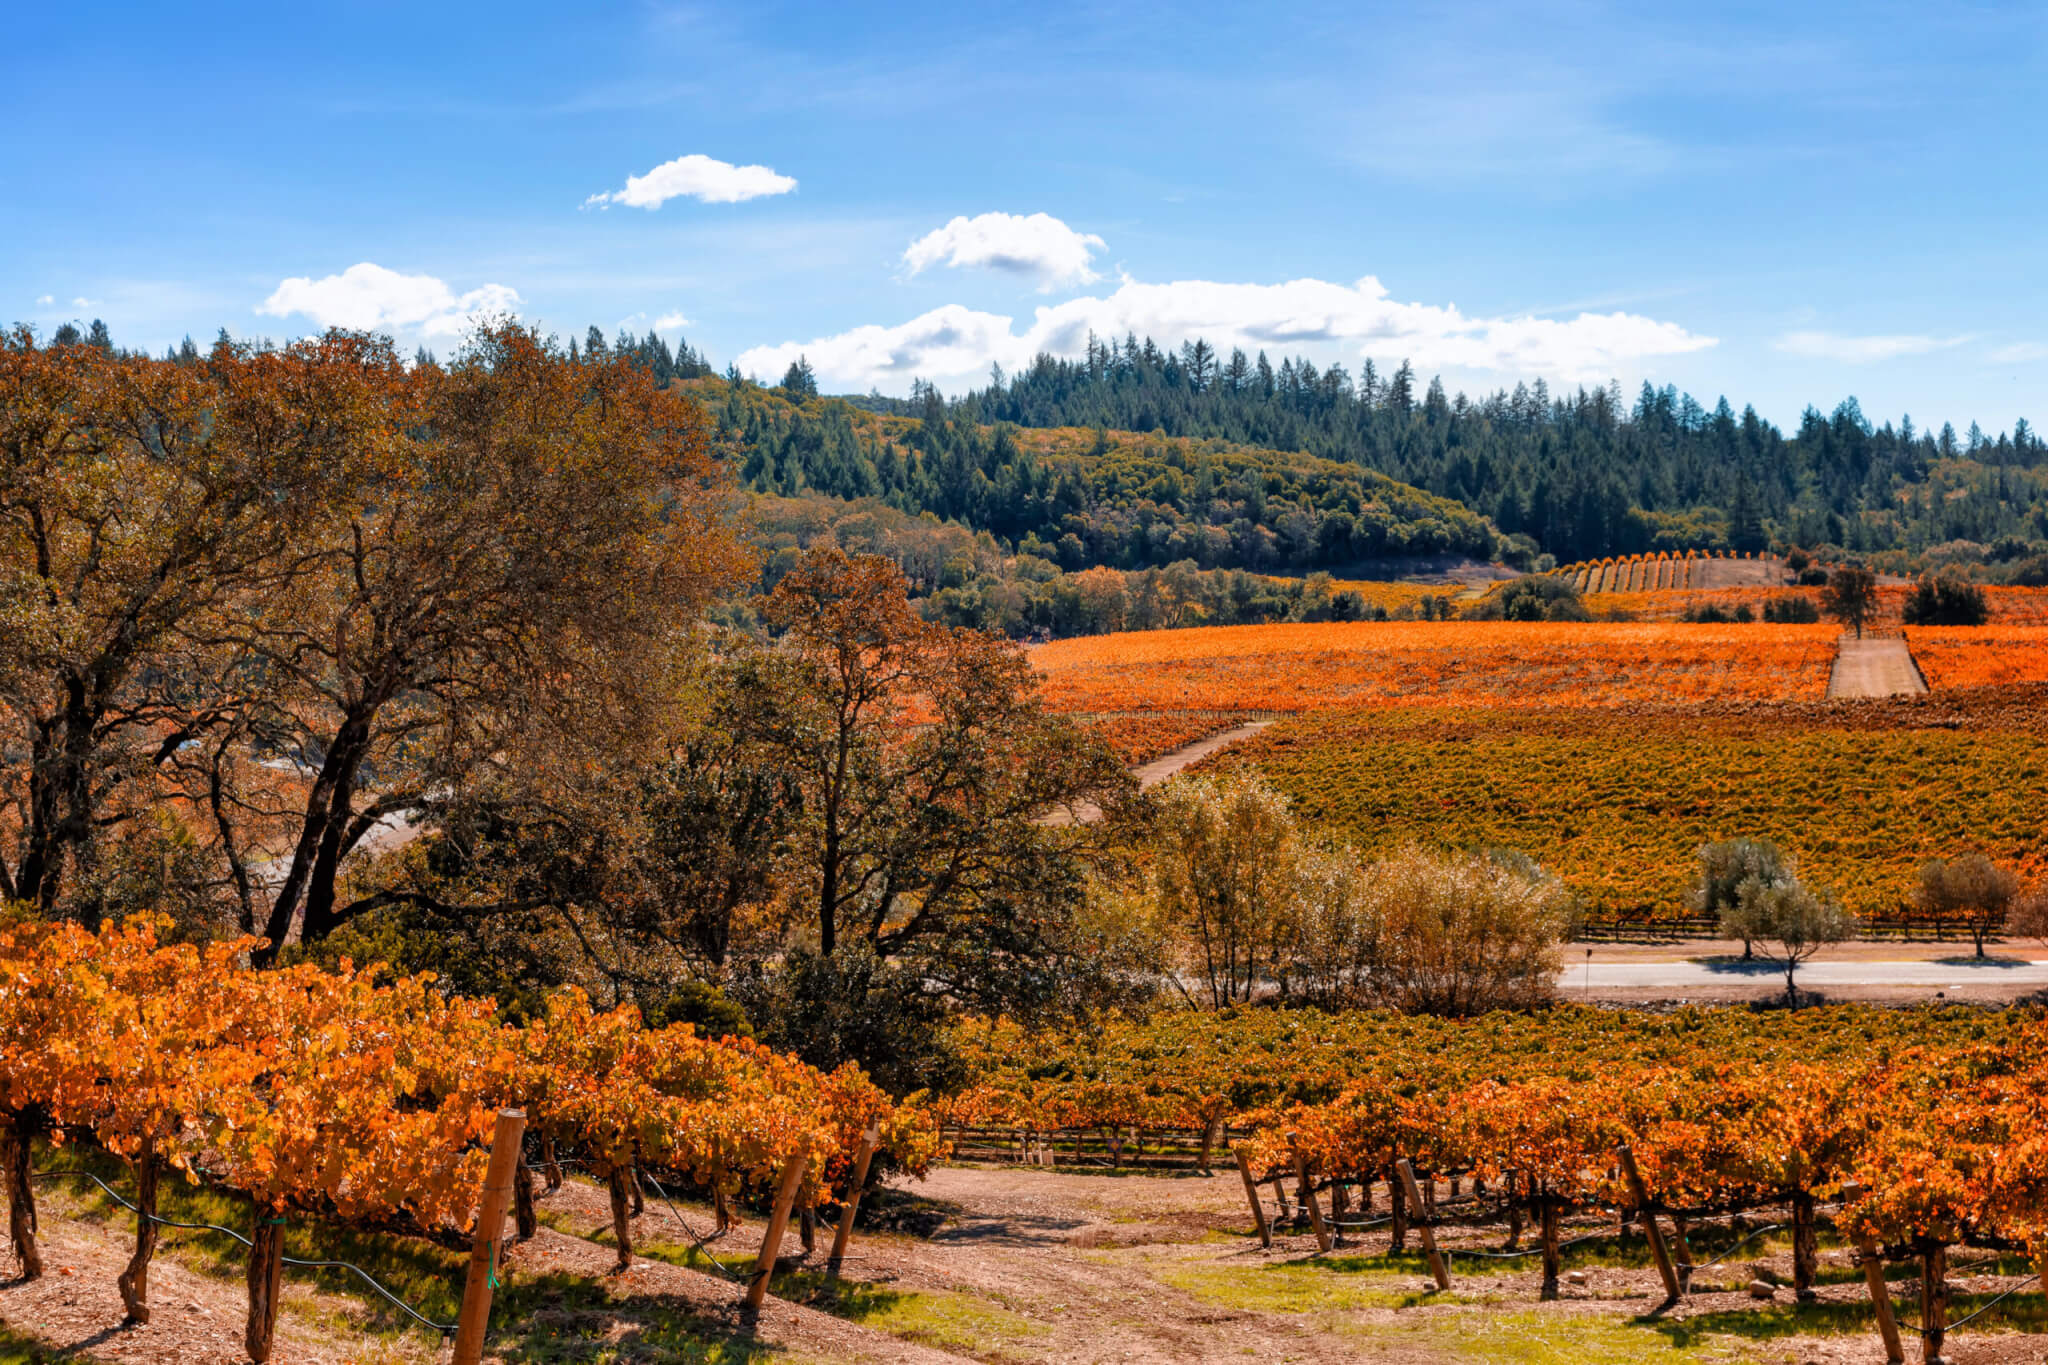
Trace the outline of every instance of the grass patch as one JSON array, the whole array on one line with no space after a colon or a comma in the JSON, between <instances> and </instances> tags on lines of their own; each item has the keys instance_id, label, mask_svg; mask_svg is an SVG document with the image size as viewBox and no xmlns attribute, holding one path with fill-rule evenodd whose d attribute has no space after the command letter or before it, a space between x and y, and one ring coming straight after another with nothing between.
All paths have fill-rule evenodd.
<instances>
[{"instance_id":1,"label":"grass patch","mask_svg":"<svg viewBox=\"0 0 2048 1365\"><path fill-rule=\"evenodd\" d=\"M1710 1362L1738 1358L1727 1346L1709 1341L1706 1336L1684 1341L1647 1339L1639 1328L1626 1322L1590 1316L1533 1313L1433 1315L1424 1327L1360 1328L1383 1342L1392 1335L1446 1352L1451 1358L1477 1365L1640 1365L1658 1359Z\"/></svg>"},{"instance_id":2,"label":"grass patch","mask_svg":"<svg viewBox=\"0 0 2048 1365\"><path fill-rule=\"evenodd\" d=\"M1383 1257L1333 1257L1270 1263L1254 1266L1187 1266L1155 1270L1157 1279L1208 1304L1244 1311L1291 1314L1367 1309L1402 1310L1426 1305L1487 1303L1493 1296L1424 1290L1421 1282L1427 1271L1421 1258Z\"/></svg>"},{"instance_id":3,"label":"grass patch","mask_svg":"<svg viewBox=\"0 0 2048 1365\"><path fill-rule=\"evenodd\" d=\"M986 1352L990 1346L1042 1336L1048 1329L1006 1305L978 1295L954 1291L904 1290L847 1280L828 1285L818 1271L796 1271L777 1276L773 1292L782 1297L910 1341L957 1352Z\"/></svg>"},{"instance_id":4,"label":"grass patch","mask_svg":"<svg viewBox=\"0 0 2048 1365\"><path fill-rule=\"evenodd\" d=\"M87 1357L47 1346L34 1338L0 1326L0 1365L56 1365L85 1361Z\"/></svg>"}]
</instances>

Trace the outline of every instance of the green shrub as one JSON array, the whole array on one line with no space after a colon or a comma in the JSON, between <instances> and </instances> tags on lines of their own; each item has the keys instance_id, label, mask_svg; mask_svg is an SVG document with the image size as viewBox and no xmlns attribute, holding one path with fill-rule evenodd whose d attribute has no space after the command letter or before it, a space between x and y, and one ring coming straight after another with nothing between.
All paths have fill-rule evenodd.
<instances>
[{"instance_id":1,"label":"green shrub","mask_svg":"<svg viewBox=\"0 0 2048 1365\"><path fill-rule=\"evenodd\" d=\"M1988 608L1984 592L1973 583L1947 576L1922 577L1907 596L1902 611L1904 623L1910 625L1947 626L1973 626L1983 624L1988 618Z\"/></svg>"}]
</instances>

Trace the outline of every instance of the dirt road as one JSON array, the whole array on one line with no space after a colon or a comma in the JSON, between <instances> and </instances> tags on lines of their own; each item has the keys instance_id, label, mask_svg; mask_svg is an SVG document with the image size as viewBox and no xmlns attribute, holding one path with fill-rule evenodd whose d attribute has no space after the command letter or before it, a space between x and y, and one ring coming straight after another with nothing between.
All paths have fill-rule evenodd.
<instances>
[{"instance_id":1,"label":"dirt road","mask_svg":"<svg viewBox=\"0 0 2048 1365\"><path fill-rule=\"evenodd\" d=\"M1227 746L1258 733L1273 723L1269 720L1257 720L1214 734L1132 769L1141 789L1147 789L1160 783ZM1102 811L1092 803L1083 802L1070 809L1056 810L1043 818L1042 824L1060 826L1077 823L1089 824L1101 819Z\"/></svg>"},{"instance_id":2,"label":"dirt road","mask_svg":"<svg viewBox=\"0 0 2048 1365\"><path fill-rule=\"evenodd\" d=\"M1902 637L1856 638L1845 637L1840 643L1827 691L1828 698L1880 698L1901 695L1925 694L1928 689L1912 657L1906 641Z\"/></svg>"}]
</instances>

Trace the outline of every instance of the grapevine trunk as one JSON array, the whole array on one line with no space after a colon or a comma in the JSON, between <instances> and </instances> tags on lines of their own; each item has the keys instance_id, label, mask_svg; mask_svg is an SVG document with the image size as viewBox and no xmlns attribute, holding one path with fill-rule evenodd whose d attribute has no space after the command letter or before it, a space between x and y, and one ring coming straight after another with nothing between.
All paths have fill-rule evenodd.
<instances>
[{"instance_id":1,"label":"grapevine trunk","mask_svg":"<svg viewBox=\"0 0 2048 1365\"><path fill-rule=\"evenodd\" d=\"M247 1262L248 1307L245 1334L245 1347L250 1361L263 1365L271 1359L280 1291L285 1220L258 1204L254 1216Z\"/></svg>"},{"instance_id":2,"label":"grapevine trunk","mask_svg":"<svg viewBox=\"0 0 2048 1365\"><path fill-rule=\"evenodd\" d=\"M618 1255L615 1270L621 1274L630 1268L632 1253L627 1176L628 1167L615 1165L608 1174L608 1192Z\"/></svg>"},{"instance_id":3,"label":"grapevine trunk","mask_svg":"<svg viewBox=\"0 0 2048 1365\"><path fill-rule=\"evenodd\" d=\"M43 1273L43 1265L37 1242L38 1224L31 1177L32 1140L29 1125L18 1115L12 1122L6 1140L5 1162L9 1207L9 1232L19 1260L22 1282L37 1280Z\"/></svg>"},{"instance_id":4,"label":"grapevine trunk","mask_svg":"<svg viewBox=\"0 0 2048 1365\"><path fill-rule=\"evenodd\" d=\"M133 1255L117 1282L128 1322L146 1326L150 1321L148 1301L148 1271L158 1237L157 1211L160 1164L153 1148L145 1147L134 1163L136 1179L136 1237Z\"/></svg>"}]
</instances>

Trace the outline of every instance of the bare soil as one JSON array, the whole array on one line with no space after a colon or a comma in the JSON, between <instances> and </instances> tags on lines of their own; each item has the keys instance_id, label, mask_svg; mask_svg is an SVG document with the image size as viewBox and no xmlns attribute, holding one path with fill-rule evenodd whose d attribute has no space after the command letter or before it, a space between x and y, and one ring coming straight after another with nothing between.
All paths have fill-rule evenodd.
<instances>
[{"instance_id":1,"label":"bare soil","mask_svg":"<svg viewBox=\"0 0 2048 1365\"><path fill-rule=\"evenodd\" d=\"M857 1233L845 1274L871 1292L970 1300L989 1315L980 1330L951 1349L992 1365L1032 1362L1172 1362L1240 1360L1436 1365L1458 1362L1679 1361L1872 1363L1883 1358L1874 1330L1804 1335L1789 1321L1790 1291L1760 1305L1746 1290L1756 1273L1791 1278L1789 1251L1752 1243L1727 1264L1700 1267L1691 1295L1669 1309L1654 1267L1588 1266L1557 1302L1543 1303L1538 1259L1485 1263L1453 1257L1453 1293L1437 1294L1415 1261L1386 1261L1387 1231L1368 1229L1325 1260L1306 1229L1284 1228L1267 1251L1252 1236L1242 1185L1236 1175L1120 1176L1013 1167L938 1167L925 1181L896 1180L881 1199L884 1216L922 1230ZM1953 1337L1945 1358L1954 1365L2012 1365L2044 1359L2039 1337L1969 1330ZM1816 1319L1861 1315L1868 1301L1843 1252L1827 1251ZM601 1190L573 1181L551 1199L554 1216L601 1227L609 1220ZM1507 1239L1505 1226L1485 1224L1441 1231L1446 1248L1499 1249ZM635 1236L674 1237L678 1215L650 1200ZM717 1243L722 1255L758 1249L761 1223L756 1217ZM1488 1342L1519 1333L1553 1344L1549 1352L1496 1354ZM1775 1329L1753 1340L1730 1329L1761 1314L1776 1317ZM709 1228L709 1210L687 1203L679 1214L697 1234ZM1960 1272L1951 1283L1956 1293L2004 1287ZM1565 1233L1612 1231L1613 1219L1582 1219ZM1913 1318L1912 1284L1894 1285L1902 1317ZM803 1263L818 1266L830 1232L821 1228L818 1253Z\"/></svg>"},{"instance_id":2,"label":"bare soil","mask_svg":"<svg viewBox=\"0 0 2048 1365\"><path fill-rule=\"evenodd\" d=\"M1840 642L1827 691L1829 699L1858 699L1927 694L1928 688L1904 637L1845 637Z\"/></svg>"},{"instance_id":3,"label":"bare soil","mask_svg":"<svg viewBox=\"0 0 2048 1365\"><path fill-rule=\"evenodd\" d=\"M1697 590L1783 586L1790 580L1789 572L1783 560L1773 558L1743 559L1699 558L1693 561L1690 588Z\"/></svg>"},{"instance_id":4,"label":"bare soil","mask_svg":"<svg viewBox=\"0 0 2048 1365\"><path fill-rule=\"evenodd\" d=\"M243 1348L247 1300L242 1281L216 1278L184 1268L161 1245L150 1270L151 1323L127 1327L116 1284L131 1251L129 1226L78 1220L65 1216L63 1199L39 1199L44 1278L27 1284L15 1277L0 1284L0 1323L80 1359L148 1365L207 1365L248 1360ZM439 1353L429 1344L378 1349L366 1358L363 1333L348 1330L361 1306L347 1297L325 1294L286 1278L273 1360L281 1365L340 1365L354 1361L430 1361ZM0 1235L0 1253L12 1267L12 1245Z\"/></svg>"},{"instance_id":5,"label":"bare soil","mask_svg":"<svg viewBox=\"0 0 2048 1365\"><path fill-rule=\"evenodd\" d=\"M902 1230L858 1232L839 1309L875 1326L772 1297L756 1324L740 1321L738 1273L711 1275L644 1256L613 1276L605 1195L577 1179L542 1200L545 1229L506 1260L514 1282L603 1283L606 1294L542 1311L555 1329L618 1361L793 1359L937 1365L971 1359L1002 1365L1030 1362L1363 1361L1386 1365L1651 1365L1698 1361L1874 1365L1883 1356L1862 1312L1867 1302L1841 1251L1825 1252L1819 1305L1791 1312L1788 1290L1761 1304L1746 1293L1750 1279L1790 1277L1782 1243L1757 1242L1696 1273L1692 1294L1668 1309L1654 1268L1603 1262L1641 1260L1639 1241L1580 1266L1558 1301L1542 1303L1537 1259L1485 1262L1455 1252L1501 1249L1507 1231L1496 1223L1441 1229L1453 1257L1453 1291L1438 1294L1412 1259L1386 1260L1386 1229L1365 1229L1325 1259L1306 1230L1282 1226L1270 1251L1255 1240L1237 1175L1138 1176L955 1165L918 1182L898 1179L870 1199L876 1221ZM241 1284L200 1276L160 1257L155 1274L156 1323L123 1331L113 1282L124 1256L119 1226L72 1220L53 1210L44 1220L52 1272L39 1284L0 1286L0 1319L82 1359L157 1364L240 1360ZM290 1286L277 1359L293 1362L422 1361L439 1357L432 1344L350 1337L351 1301ZM710 1230L710 1210L651 1198L633 1233L643 1248L671 1257ZM1957 1365L2015 1365L2043 1360L2041 1337L1968 1328L1952 1337L1945 1358ZM674 1354L650 1328L683 1315L734 1350ZM757 1252L764 1220L753 1215L705 1248L736 1264ZM830 1233L821 1227L816 1252L805 1257L793 1229L785 1248L784 1270L819 1270ZM1958 1257L1953 1289L1977 1294L2004 1287ZM817 1275L783 1275L776 1290L794 1297L821 1293ZM1597 1212L1570 1225L1565 1235L1611 1233L1615 1220ZM1911 1281L1893 1289L1907 1322L1917 1313Z\"/></svg>"}]
</instances>

